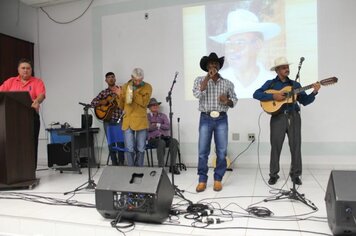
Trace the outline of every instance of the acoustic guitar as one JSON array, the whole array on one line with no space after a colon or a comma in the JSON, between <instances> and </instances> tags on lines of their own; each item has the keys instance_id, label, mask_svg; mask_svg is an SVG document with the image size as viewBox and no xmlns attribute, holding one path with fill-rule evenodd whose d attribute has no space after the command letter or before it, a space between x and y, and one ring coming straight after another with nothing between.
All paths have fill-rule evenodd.
<instances>
[{"instance_id":1,"label":"acoustic guitar","mask_svg":"<svg viewBox=\"0 0 356 236\"><path fill-rule=\"evenodd\" d=\"M272 94L279 93L283 92L285 96L285 100L279 101L271 100L265 101L261 101L260 103L263 110L268 113L273 115L274 114L278 114L278 113L284 104L290 104L297 100L297 94L303 91L313 88L313 84L304 87L298 88L293 90L292 86L287 86L280 90L276 90L270 89L265 91L265 93ZM329 77L331 78L324 79L318 82L322 85L326 86L334 84L338 81L338 78L334 77Z\"/></svg>"},{"instance_id":2,"label":"acoustic guitar","mask_svg":"<svg viewBox=\"0 0 356 236\"><path fill-rule=\"evenodd\" d=\"M109 96L104 99L100 100L100 103L103 103L104 100L105 104L106 105L99 105L95 107L95 114L98 119L105 121L110 121L110 120L112 117L113 113L118 106L116 99L116 95L111 96L110 94Z\"/></svg>"}]
</instances>

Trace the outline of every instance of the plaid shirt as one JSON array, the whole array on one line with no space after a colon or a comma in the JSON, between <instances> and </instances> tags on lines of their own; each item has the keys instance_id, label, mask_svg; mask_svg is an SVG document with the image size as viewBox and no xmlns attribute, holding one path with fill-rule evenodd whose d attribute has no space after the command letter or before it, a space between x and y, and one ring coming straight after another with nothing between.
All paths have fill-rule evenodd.
<instances>
[{"instance_id":1,"label":"plaid shirt","mask_svg":"<svg viewBox=\"0 0 356 236\"><path fill-rule=\"evenodd\" d=\"M219 101L219 95L226 95L233 103L235 107L238 99L237 98L234 90L234 86L232 82L228 80L223 78L219 74L219 79L215 82L210 79L207 86L206 90L202 91L200 89L201 82L205 79L205 76L197 77L194 82L193 93L194 96L199 99L199 111L204 112L216 111L221 112L225 112L229 109L228 105L221 104Z\"/></svg>"},{"instance_id":2,"label":"plaid shirt","mask_svg":"<svg viewBox=\"0 0 356 236\"><path fill-rule=\"evenodd\" d=\"M164 113L158 112L157 116L152 113L149 113L147 114L149 122L148 137L148 139L157 138L157 137L166 136L170 136L170 122L168 118ZM158 129L156 125L158 122L160 125L160 127Z\"/></svg>"},{"instance_id":3,"label":"plaid shirt","mask_svg":"<svg viewBox=\"0 0 356 236\"><path fill-rule=\"evenodd\" d=\"M92 100L91 105L94 107L98 106L100 101L107 98L109 96L115 96L117 95L108 88L104 90L103 90ZM111 121L112 121L116 122L119 118L123 112L118 108L114 110L112 114Z\"/></svg>"}]
</instances>

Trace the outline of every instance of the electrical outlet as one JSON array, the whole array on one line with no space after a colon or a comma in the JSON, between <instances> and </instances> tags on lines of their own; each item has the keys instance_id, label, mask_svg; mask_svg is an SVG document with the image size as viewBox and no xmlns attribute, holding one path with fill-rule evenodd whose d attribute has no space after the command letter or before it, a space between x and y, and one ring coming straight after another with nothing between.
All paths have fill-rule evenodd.
<instances>
[{"instance_id":1,"label":"electrical outlet","mask_svg":"<svg viewBox=\"0 0 356 236\"><path fill-rule=\"evenodd\" d=\"M238 141L240 137L239 133L232 133L232 140L234 141Z\"/></svg>"},{"instance_id":2,"label":"electrical outlet","mask_svg":"<svg viewBox=\"0 0 356 236\"><path fill-rule=\"evenodd\" d=\"M248 133L248 141L252 141L255 140L255 134L253 133Z\"/></svg>"}]
</instances>

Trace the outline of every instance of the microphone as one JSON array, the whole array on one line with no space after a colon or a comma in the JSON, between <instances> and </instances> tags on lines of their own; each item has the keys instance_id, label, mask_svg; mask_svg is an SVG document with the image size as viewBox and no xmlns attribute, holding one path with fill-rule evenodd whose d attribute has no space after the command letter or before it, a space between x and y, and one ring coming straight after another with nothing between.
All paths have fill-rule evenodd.
<instances>
[{"instance_id":1,"label":"microphone","mask_svg":"<svg viewBox=\"0 0 356 236\"><path fill-rule=\"evenodd\" d=\"M214 68L208 71L209 77L213 77L217 72L217 70L218 69Z\"/></svg>"},{"instance_id":2,"label":"microphone","mask_svg":"<svg viewBox=\"0 0 356 236\"><path fill-rule=\"evenodd\" d=\"M306 58L302 57L300 59L299 66L303 65L302 64L305 59Z\"/></svg>"},{"instance_id":3,"label":"microphone","mask_svg":"<svg viewBox=\"0 0 356 236\"><path fill-rule=\"evenodd\" d=\"M85 107L91 107L91 104L87 104L80 102L79 103L79 104Z\"/></svg>"},{"instance_id":4,"label":"microphone","mask_svg":"<svg viewBox=\"0 0 356 236\"><path fill-rule=\"evenodd\" d=\"M118 120L117 123L121 123L120 122L123 117L125 113L125 111L123 111Z\"/></svg>"}]
</instances>

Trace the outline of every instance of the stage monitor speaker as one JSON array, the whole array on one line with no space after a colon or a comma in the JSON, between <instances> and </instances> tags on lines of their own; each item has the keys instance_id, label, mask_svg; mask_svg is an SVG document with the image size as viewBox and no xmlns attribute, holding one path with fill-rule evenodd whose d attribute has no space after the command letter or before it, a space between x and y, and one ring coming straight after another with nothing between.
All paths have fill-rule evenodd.
<instances>
[{"instance_id":1,"label":"stage monitor speaker","mask_svg":"<svg viewBox=\"0 0 356 236\"><path fill-rule=\"evenodd\" d=\"M114 219L120 214L121 219L153 223L161 223L168 218L174 194L174 189L166 173L163 168L145 167L134 167L112 166L106 166L98 182L95 192L96 207L99 213L105 218L109 218Z\"/></svg>"},{"instance_id":2,"label":"stage monitor speaker","mask_svg":"<svg viewBox=\"0 0 356 236\"><path fill-rule=\"evenodd\" d=\"M327 187L325 198L327 214L328 222L330 228L334 235L356 235L356 171L345 171L333 170L330 175Z\"/></svg>"}]
</instances>

